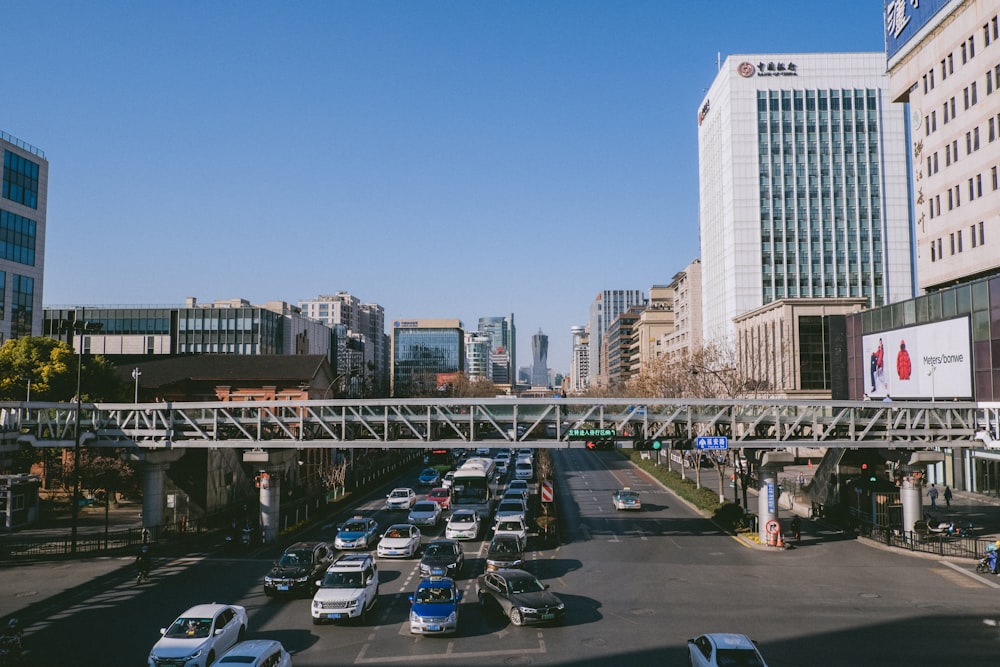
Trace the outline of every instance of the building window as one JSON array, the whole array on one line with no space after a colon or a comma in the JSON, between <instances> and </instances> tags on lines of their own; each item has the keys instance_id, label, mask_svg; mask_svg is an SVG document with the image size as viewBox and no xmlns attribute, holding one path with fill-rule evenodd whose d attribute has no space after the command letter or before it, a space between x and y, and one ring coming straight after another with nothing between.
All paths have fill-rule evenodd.
<instances>
[{"instance_id":1,"label":"building window","mask_svg":"<svg viewBox=\"0 0 1000 667\"><path fill-rule=\"evenodd\" d=\"M969 37L968 42L969 58L970 60L975 57L975 44L974 35Z\"/></svg>"},{"instance_id":2,"label":"building window","mask_svg":"<svg viewBox=\"0 0 1000 667\"><path fill-rule=\"evenodd\" d=\"M935 244L933 240L932 240L930 244L931 258L930 260L932 263L936 261L936 253Z\"/></svg>"},{"instance_id":3,"label":"building window","mask_svg":"<svg viewBox=\"0 0 1000 667\"><path fill-rule=\"evenodd\" d=\"M970 89L971 105L976 105L978 100L977 91L977 82L973 81L971 84Z\"/></svg>"},{"instance_id":4,"label":"building window","mask_svg":"<svg viewBox=\"0 0 1000 667\"><path fill-rule=\"evenodd\" d=\"M980 134L978 126L973 129L973 150L978 151L980 147Z\"/></svg>"},{"instance_id":5,"label":"building window","mask_svg":"<svg viewBox=\"0 0 1000 667\"><path fill-rule=\"evenodd\" d=\"M970 234L973 248L977 247L976 225L972 225L970 228Z\"/></svg>"},{"instance_id":6,"label":"building window","mask_svg":"<svg viewBox=\"0 0 1000 667\"><path fill-rule=\"evenodd\" d=\"M982 174L976 174L976 197L982 197Z\"/></svg>"},{"instance_id":7,"label":"building window","mask_svg":"<svg viewBox=\"0 0 1000 667\"><path fill-rule=\"evenodd\" d=\"M29 266L35 266L36 230L36 221L0 209L0 259L4 259Z\"/></svg>"},{"instance_id":8,"label":"building window","mask_svg":"<svg viewBox=\"0 0 1000 667\"><path fill-rule=\"evenodd\" d=\"M950 100L950 108L952 117L956 116L956 100L954 96L952 96Z\"/></svg>"},{"instance_id":9,"label":"building window","mask_svg":"<svg viewBox=\"0 0 1000 667\"><path fill-rule=\"evenodd\" d=\"M955 241L955 235L956 234L952 233L949 235L950 239L950 255L954 255L956 251L955 248L956 248Z\"/></svg>"},{"instance_id":10,"label":"building window","mask_svg":"<svg viewBox=\"0 0 1000 667\"><path fill-rule=\"evenodd\" d=\"M2 193L2 197L33 209L37 209L39 165L10 151L4 151L4 159Z\"/></svg>"},{"instance_id":11,"label":"building window","mask_svg":"<svg viewBox=\"0 0 1000 667\"><path fill-rule=\"evenodd\" d=\"M954 198L952 188L948 188L948 209L949 211L953 210L954 206Z\"/></svg>"},{"instance_id":12,"label":"building window","mask_svg":"<svg viewBox=\"0 0 1000 667\"><path fill-rule=\"evenodd\" d=\"M969 178L968 181L969 199L970 201L974 200L975 196L974 187L974 182L973 178Z\"/></svg>"},{"instance_id":13,"label":"building window","mask_svg":"<svg viewBox=\"0 0 1000 667\"><path fill-rule=\"evenodd\" d=\"M987 70L986 74L987 92L987 96L993 92L993 74L992 70Z\"/></svg>"},{"instance_id":14,"label":"building window","mask_svg":"<svg viewBox=\"0 0 1000 667\"><path fill-rule=\"evenodd\" d=\"M30 277L15 274L12 281L11 308L11 338L30 336L33 316L34 290L34 280Z\"/></svg>"},{"instance_id":15,"label":"building window","mask_svg":"<svg viewBox=\"0 0 1000 667\"><path fill-rule=\"evenodd\" d=\"M969 88L967 87L963 89L964 110L968 110L970 106Z\"/></svg>"},{"instance_id":16,"label":"building window","mask_svg":"<svg viewBox=\"0 0 1000 667\"><path fill-rule=\"evenodd\" d=\"M984 222L978 222L979 232L979 245L985 245L984 232Z\"/></svg>"},{"instance_id":17,"label":"building window","mask_svg":"<svg viewBox=\"0 0 1000 667\"><path fill-rule=\"evenodd\" d=\"M931 131L936 131L936 110L935 110L931 112Z\"/></svg>"},{"instance_id":18,"label":"building window","mask_svg":"<svg viewBox=\"0 0 1000 667\"><path fill-rule=\"evenodd\" d=\"M995 192L1000 186L1000 182L998 182L998 168L999 167L995 166L991 168L991 174L992 188Z\"/></svg>"},{"instance_id":19,"label":"building window","mask_svg":"<svg viewBox=\"0 0 1000 667\"><path fill-rule=\"evenodd\" d=\"M988 121L988 142L992 142L995 140L996 134L995 120L992 116Z\"/></svg>"},{"instance_id":20,"label":"building window","mask_svg":"<svg viewBox=\"0 0 1000 667\"><path fill-rule=\"evenodd\" d=\"M953 74L954 70L954 65L953 54L949 54L947 57L949 74Z\"/></svg>"},{"instance_id":21,"label":"building window","mask_svg":"<svg viewBox=\"0 0 1000 667\"><path fill-rule=\"evenodd\" d=\"M946 124L949 122L948 104L947 101L943 104L943 123Z\"/></svg>"}]
</instances>

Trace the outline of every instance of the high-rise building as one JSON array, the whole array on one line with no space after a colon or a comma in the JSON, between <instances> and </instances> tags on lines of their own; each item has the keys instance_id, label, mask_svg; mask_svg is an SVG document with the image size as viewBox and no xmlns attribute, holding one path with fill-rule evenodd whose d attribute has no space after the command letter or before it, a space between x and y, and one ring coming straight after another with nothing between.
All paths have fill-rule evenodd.
<instances>
[{"instance_id":1,"label":"high-rise building","mask_svg":"<svg viewBox=\"0 0 1000 667\"><path fill-rule=\"evenodd\" d=\"M533 363L531 369L531 385L538 387L545 387L549 385L549 377L547 364L548 342L548 337L540 329L538 333L532 336L532 345Z\"/></svg>"},{"instance_id":2,"label":"high-rise building","mask_svg":"<svg viewBox=\"0 0 1000 667\"><path fill-rule=\"evenodd\" d=\"M465 372L464 346L465 338L462 321L456 319L413 319L392 321L392 396L405 397L426 394L441 384L445 377Z\"/></svg>"},{"instance_id":3,"label":"high-rise building","mask_svg":"<svg viewBox=\"0 0 1000 667\"><path fill-rule=\"evenodd\" d=\"M650 287L647 307L643 309L633 327L634 340L631 349L631 355L624 367L626 380L639 374L650 367L654 360L661 356L660 344L663 337L673 332L675 327L674 285L655 285Z\"/></svg>"},{"instance_id":4,"label":"high-rise building","mask_svg":"<svg viewBox=\"0 0 1000 667\"><path fill-rule=\"evenodd\" d=\"M362 377L376 395L384 395L388 388L388 336L385 332L384 308L377 303L363 303L356 297L344 291L331 295L320 295L316 299L300 301L298 305L305 316L331 326L342 325L346 327L347 337L344 341L345 354L338 358L347 363L338 372L347 373L354 377Z\"/></svg>"},{"instance_id":5,"label":"high-rise building","mask_svg":"<svg viewBox=\"0 0 1000 667\"><path fill-rule=\"evenodd\" d=\"M781 299L864 297L872 307L912 297L914 281L911 257L911 224L907 172L905 109L890 102L883 53L832 53L828 54L759 54L730 56L724 61L699 110L700 227L702 272L703 334L708 342L733 337L735 317Z\"/></svg>"},{"instance_id":6,"label":"high-rise building","mask_svg":"<svg viewBox=\"0 0 1000 667\"><path fill-rule=\"evenodd\" d=\"M589 387L589 345L586 327L578 325L571 328L572 340L572 355L569 390L573 392L583 392Z\"/></svg>"},{"instance_id":7,"label":"high-rise building","mask_svg":"<svg viewBox=\"0 0 1000 667\"><path fill-rule=\"evenodd\" d=\"M702 305L701 264L700 259L695 259L683 270L675 274L670 285L673 293L674 315L674 330L662 336L659 342L658 355L663 355L670 359L677 358L702 346Z\"/></svg>"},{"instance_id":8,"label":"high-rise building","mask_svg":"<svg viewBox=\"0 0 1000 667\"><path fill-rule=\"evenodd\" d=\"M479 319L479 331L489 335L491 342L491 365L489 379L498 384L510 384L514 378L514 370L516 366L516 331L513 312L507 316L499 316L483 317Z\"/></svg>"},{"instance_id":9,"label":"high-rise building","mask_svg":"<svg viewBox=\"0 0 1000 667\"><path fill-rule=\"evenodd\" d=\"M4 241L0 248L0 305L0 310L6 314L0 318L0 344L5 340L41 334L43 319L43 286L47 208L48 162L43 151L0 131L0 149L3 153L2 192L0 196L0 228Z\"/></svg>"},{"instance_id":10,"label":"high-rise building","mask_svg":"<svg viewBox=\"0 0 1000 667\"><path fill-rule=\"evenodd\" d=\"M1000 7L996 0L926 0L918 4L899 0L887 1L885 23L889 85L892 101L909 105L911 124L908 146L913 172L912 204L914 208L918 285L926 292L996 273L1000 268L1000 228L996 214L1000 207L1000 113Z\"/></svg>"},{"instance_id":11,"label":"high-rise building","mask_svg":"<svg viewBox=\"0 0 1000 667\"><path fill-rule=\"evenodd\" d=\"M606 370L604 374L607 378L606 387L622 387L631 376L631 362L636 346L635 327L644 308L643 306L632 306L615 318L606 332L604 343L605 352L603 356L607 361Z\"/></svg>"},{"instance_id":12,"label":"high-rise building","mask_svg":"<svg viewBox=\"0 0 1000 667\"><path fill-rule=\"evenodd\" d=\"M491 340L489 336L480 331L475 332L466 332L465 340L466 373L471 380L490 380L491 363L490 358Z\"/></svg>"},{"instance_id":13,"label":"high-rise building","mask_svg":"<svg viewBox=\"0 0 1000 667\"><path fill-rule=\"evenodd\" d=\"M629 308L636 305L642 306L646 305L646 296L642 290L604 290L596 296L590 307L590 315L588 327L589 362L588 385L593 386L600 384L599 377L604 376L606 384L606 368L601 365L601 356L605 333L615 319Z\"/></svg>"}]
</instances>

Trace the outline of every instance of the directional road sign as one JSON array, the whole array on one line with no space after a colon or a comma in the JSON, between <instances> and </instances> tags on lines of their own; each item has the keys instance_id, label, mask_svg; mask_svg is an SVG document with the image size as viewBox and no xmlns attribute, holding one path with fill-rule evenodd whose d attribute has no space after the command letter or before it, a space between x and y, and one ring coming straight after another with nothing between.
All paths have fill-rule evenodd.
<instances>
[{"instance_id":1,"label":"directional road sign","mask_svg":"<svg viewBox=\"0 0 1000 667\"><path fill-rule=\"evenodd\" d=\"M696 438L696 448L700 450L728 450L728 437L724 436L701 436Z\"/></svg>"}]
</instances>

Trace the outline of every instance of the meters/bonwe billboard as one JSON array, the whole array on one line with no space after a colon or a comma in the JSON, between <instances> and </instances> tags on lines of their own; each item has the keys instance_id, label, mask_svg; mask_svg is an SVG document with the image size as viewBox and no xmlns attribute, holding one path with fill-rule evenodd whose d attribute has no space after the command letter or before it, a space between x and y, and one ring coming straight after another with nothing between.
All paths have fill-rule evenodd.
<instances>
[{"instance_id":1,"label":"meters/bonwe billboard","mask_svg":"<svg viewBox=\"0 0 1000 667\"><path fill-rule=\"evenodd\" d=\"M874 398L889 396L895 399L973 399L970 319L968 315L945 321L903 328L863 336L863 348L865 393Z\"/></svg>"}]
</instances>

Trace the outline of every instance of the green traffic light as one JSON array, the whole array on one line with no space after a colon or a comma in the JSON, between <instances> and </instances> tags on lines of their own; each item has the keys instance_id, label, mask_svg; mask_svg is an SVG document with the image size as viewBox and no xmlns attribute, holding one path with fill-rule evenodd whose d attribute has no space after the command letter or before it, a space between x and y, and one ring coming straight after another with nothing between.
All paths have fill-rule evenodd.
<instances>
[{"instance_id":1,"label":"green traffic light","mask_svg":"<svg viewBox=\"0 0 1000 667\"><path fill-rule=\"evenodd\" d=\"M662 446L660 441L658 440L653 440L652 443L652 449L655 450L660 450Z\"/></svg>"}]
</instances>

